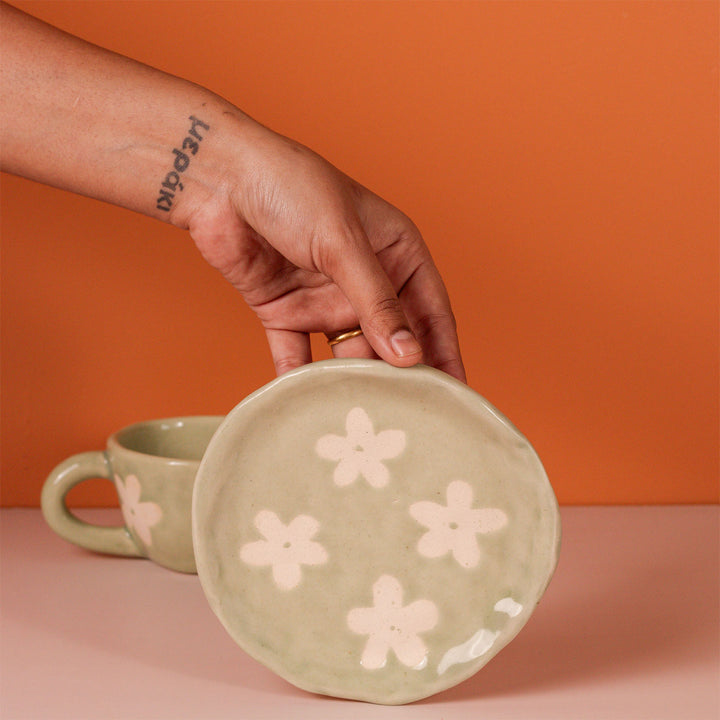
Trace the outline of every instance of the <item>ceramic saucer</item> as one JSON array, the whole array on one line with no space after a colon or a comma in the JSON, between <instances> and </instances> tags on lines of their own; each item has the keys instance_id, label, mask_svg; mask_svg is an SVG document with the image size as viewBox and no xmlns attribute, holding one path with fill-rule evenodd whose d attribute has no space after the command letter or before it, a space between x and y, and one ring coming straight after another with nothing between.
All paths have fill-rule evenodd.
<instances>
[{"instance_id":1,"label":"ceramic saucer","mask_svg":"<svg viewBox=\"0 0 720 720\"><path fill-rule=\"evenodd\" d=\"M280 377L242 401L226 418L212 440L198 471L193 498L193 536L199 578L211 607L235 641L252 656L295 685L313 692L386 704L408 703L451 687L475 673L520 631L540 599L554 570L559 552L560 524L556 499L536 452L512 424L477 393L443 373L425 366L399 370L381 361L333 360L311 364Z\"/></svg>"}]
</instances>

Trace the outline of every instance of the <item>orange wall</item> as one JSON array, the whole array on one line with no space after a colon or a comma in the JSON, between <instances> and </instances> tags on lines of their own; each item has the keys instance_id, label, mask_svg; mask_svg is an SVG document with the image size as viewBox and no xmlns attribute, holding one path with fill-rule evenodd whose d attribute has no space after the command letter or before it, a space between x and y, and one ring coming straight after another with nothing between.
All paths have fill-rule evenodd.
<instances>
[{"instance_id":1,"label":"orange wall","mask_svg":"<svg viewBox=\"0 0 720 720\"><path fill-rule=\"evenodd\" d=\"M18 6L85 38L210 87L266 124L307 144L408 213L421 229L450 287L471 385L508 415L535 444L562 503L718 502L718 4L714 2L353 2L15 2ZM2 177L2 502L6 505L37 505L42 481L53 465L71 453L100 447L109 432L139 419L194 413L224 413L274 375L261 329L238 295L203 262L186 234L139 215L6 175ZM112 501L105 483L75 494L80 504Z\"/></svg>"}]
</instances>

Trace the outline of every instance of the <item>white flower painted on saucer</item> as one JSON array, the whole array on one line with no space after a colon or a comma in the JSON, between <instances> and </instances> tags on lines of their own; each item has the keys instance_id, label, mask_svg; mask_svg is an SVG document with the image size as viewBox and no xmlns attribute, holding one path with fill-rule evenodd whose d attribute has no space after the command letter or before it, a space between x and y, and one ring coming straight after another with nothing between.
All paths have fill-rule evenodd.
<instances>
[{"instance_id":1,"label":"white flower painted on saucer","mask_svg":"<svg viewBox=\"0 0 720 720\"><path fill-rule=\"evenodd\" d=\"M507 524L508 518L502 510L495 508L472 508L472 488L468 483L461 480L455 480L448 485L446 493L447 501L446 506L430 501L421 501L412 504L409 509L411 516L417 521L429 529L419 540L417 548L421 555L431 558L440 557L450 552L461 566L468 568L477 567L481 554L476 535L497 531Z\"/></svg>"},{"instance_id":2,"label":"white flower painted on saucer","mask_svg":"<svg viewBox=\"0 0 720 720\"><path fill-rule=\"evenodd\" d=\"M345 486L353 483L361 474L373 488L382 488L388 483L390 476L389 470L382 461L397 457L405 449L406 439L404 431L396 429L388 429L375 434L372 422L365 410L356 406L346 416L346 429L348 434L344 437L333 434L324 435L316 442L316 451L320 457L338 462L333 475L334 482L339 486Z\"/></svg>"},{"instance_id":3,"label":"white flower painted on saucer","mask_svg":"<svg viewBox=\"0 0 720 720\"><path fill-rule=\"evenodd\" d=\"M255 566L272 566L273 580L280 589L287 590L295 588L302 579L301 565L319 565L327 562L328 554L321 544L310 539L319 531L319 522L314 518L307 515L298 515L287 525L283 524L275 512L263 510L256 515L254 522L256 527L266 539L247 543L240 548L240 557L245 563Z\"/></svg>"},{"instance_id":4,"label":"white flower painted on saucer","mask_svg":"<svg viewBox=\"0 0 720 720\"><path fill-rule=\"evenodd\" d=\"M369 636L362 654L361 663L365 669L372 670L383 668L387 662L387 654L391 648L398 660L406 666L420 670L426 666L428 651L426 645L418 634L433 629L438 621L438 611L436 605L428 599L419 599L406 606L402 606L403 590L398 579L390 575L383 575L373 584L373 607L352 608L347 615L347 625L354 633Z\"/></svg>"},{"instance_id":5,"label":"white flower painted on saucer","mask_svg":"<svg viewBox=\"0 0 720 720\"><path fill-rule=\"evenodd\" d=\"M152 543L151 527L155 526L161 519L163 514L160 506L153 502L140 502L141 486L137 477L131 474L127 476L124 482L119 475L115 475L115 482L123 514L129 529L134 530L146 547L150 547Z\"/></svg>"}]
</instances>

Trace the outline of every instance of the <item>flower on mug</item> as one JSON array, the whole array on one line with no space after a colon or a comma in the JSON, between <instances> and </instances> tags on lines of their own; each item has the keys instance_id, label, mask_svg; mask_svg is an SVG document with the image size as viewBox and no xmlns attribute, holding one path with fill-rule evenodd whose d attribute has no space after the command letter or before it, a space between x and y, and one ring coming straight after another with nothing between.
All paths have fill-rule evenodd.
<instances>
[{"instance_id":1,"label":"flower on mug","mask_svg":"<svg viewBox=\"0 0 720 720\"><path fill-rule=\"evenodd\" d=\"M124 518L129 529L134 530L137 535L146 546L152 546L151 528L161 520L163 514L160 506L153 502L140 502L141 486L137 477L131 474L127 476L124 482L119 476L115 474L115 482Z\"/></svg>"},{"instance_id":2,"label":"flower on mug","mask_svg":"<svg viewBox=\"0 0 720 720\"><path fill-rule=\"evenodd\" d=\"M286 526L273 511L264 510L258 513L255 518L255 525L265 539L247 543L240 548L240 557L246 564L257 566L272 566L273 579L278 587L284 590L290 590L299 584L302 576L301 565L317 565L325 563L328 558L325 548L319 543L310 539L318 532L319 524L317 520L307 515L298 515Z\"/></svg>"},{"instance_id":3,"label":"flower on mug","mask_svg":"<svg viewBox=\"0 0 720 720\"><path fill-rule=\"evenodd\" d=\"M472 488L468 483L461 480L455 480L448 485L446 493L447 506L425 500L410 505L409 512L414 519L429 529L418 541L418 552L423 556L433 558L443 556L450 551L461 566L468 568L477 566L480 559L480 551L476 535L489 533L498 530L507 524L508 518L502 510L495 508L472 508Z\"/></svg>"},{"instance_id":4,"label":"flower on mug","mask_svg":"<svg viewBox=\"0 0 720 720\"><path fill-rule=\"evenodd\" d=\"M386 665L388 652L392 649L398 660L403 664L414 669L422 669L427 663L428 650L419 633L431 630L438 623L438 611L436 605L428 599L419 599L403 607L403 589L398 579L390 575L383 575L373 584L373 607L352 608L347 615L347 624L352 632L369 636L364 648L361 659L362 666L369 670L380 669Z\"/></svg>"},{"instance_id":5,"label":"flower on mug","mask_svg":"<svg viewBox=\"0 0 720 720\"><path fill-rule=\"evenodd\" d=\"M364 409L357 407L350 410L346 418L346 429L347 433L345 437L333 434L324 435L316 442L316 451L320 457L337 462L333 476L334 482L339 486L345 486L354 482L358 476L363 476L373 488L385 487L389 479L389 471L382 461L396 457L401 454L405 447L406 440L404 431L395 429L384 430L376 434L371 420Z\"/></svg>"}]
</instances>

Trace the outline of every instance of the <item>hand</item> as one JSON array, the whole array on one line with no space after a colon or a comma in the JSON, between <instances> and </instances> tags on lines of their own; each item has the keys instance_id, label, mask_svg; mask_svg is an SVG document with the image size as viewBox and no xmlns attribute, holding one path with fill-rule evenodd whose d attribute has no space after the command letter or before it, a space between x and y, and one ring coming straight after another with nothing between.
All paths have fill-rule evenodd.
<instances>
[{"instance_id":1,"label":"hand","mask_svg":"<svg viewBox=\"0 0 720 720\"><path fill-rule=\"evenodd\" d=\"M278 374L311 361L309 332L333 333L360 325L365 334L333 346L337 356L379 357L399 367L425 362L464 380L455 324L442 280L416 227L402 213L346 176L310 150L268 130L210 91L70 36L1 2L0 43L3 47L0 90L0 144L3 148L2 169L142 212L189 230L203 256L240 291L264 325ZM71 134L75 140L69 151L66 140Z\"/></svg>"},{"instance_id":2,"label":"hand","mask_svg":"<svg viewBox=\"0 0 720 720\"><path fill-rule=\"evenodd\" d=\"M360 325L364 334L333 346L337 357L379 357L396 366L409 366L422 361L465 381L454 320L445 287L419 231L404 214L345 175L310 150L259 125L239 112L233 118L225 112L227 141L222 155L227 159L215 187L205 193L184 221L202 255L232 283L263 323L278 375L312 360L309 332L333 333Z\"/></svg>"}]
</instances>

